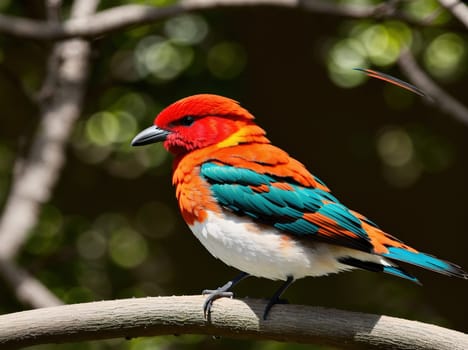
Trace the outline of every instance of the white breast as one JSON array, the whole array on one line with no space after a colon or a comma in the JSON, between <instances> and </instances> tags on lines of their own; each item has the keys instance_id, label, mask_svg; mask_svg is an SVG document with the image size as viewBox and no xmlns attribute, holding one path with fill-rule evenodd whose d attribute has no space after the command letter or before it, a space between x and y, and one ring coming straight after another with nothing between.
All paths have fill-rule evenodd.
<instances>
[{"instance_id":1,"label":"white breast","mask_svg":"<svg viewBox=\"0 0 468 350\"><path fill-rule=\"evenodd\" d=\"M337 257L350 256L365 260L382 263L383 259L377 256L353 250L324 243L309 243L305 244L297 239L292 238L269 226L254 224L248 217L242 217L229 213L220 214L208 212L208 217L203 223L197 222L190 226L194 234L211 254L227 264L252 275L264 278L286 280L288 276L292 276L296 279L308 276L319 276L346 270L352 267L338 263Z\"/></svg>"}]
</instances>

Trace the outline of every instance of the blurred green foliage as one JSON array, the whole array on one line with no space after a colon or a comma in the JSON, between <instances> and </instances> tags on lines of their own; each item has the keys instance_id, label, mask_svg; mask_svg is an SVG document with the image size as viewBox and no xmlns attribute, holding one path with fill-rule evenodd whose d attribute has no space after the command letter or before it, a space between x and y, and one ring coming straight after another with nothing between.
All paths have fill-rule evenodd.
<instances>
[{"instance_id":1,"label":"blurred green foliage","mask_svg":"<svg viewBox=\"0 0 468 350\"><path fill-rule=\"evenodd\" d=\"M128 341L115 339L102 341L88 342L86 345L88 350L101 350L118 348L124 350L182 350L201 349L212 350L217 349L232 350L236 350L241 348L247 350L337 350L333 347L317 346L306 344L289 344L271 341L252 341L250 342L220 338L214 338L195 335L184 335L182 336L140 338L132 339ZM81 342L76 344L69 344L59 345L60 349L67 350L73 350L79 348L84 345ZM35 346L30 349L37 350L46 350L50 348L49 346Z\"/></svg>"},{"instance_id":2,"label":"blurred green foliage","mask_svg":"<svg viewBox=\"0 0 468 350\"><path fill-rule=\"evenodd\" d=\"M272 141L289 150L338 191L346 203L380 219L411 243L434 251L444 245L446 258L468 264L465 253L466 237L443 245L437 237L441 232L454 238L466 231L466 184L467 130L432 107L423 106L416 97L393 86L382 85L351 69L355 67L372 67L400 75L394 67L401 50L411 46L431 77L457 94L466 83L467 34L435 0L403 1L403 13L419 21L434 15L433 26L416 26L397 20L349 20L280 9L230 9L187 14L98 38L93 43L93 67L83 115L74 129L67 165L52 201L42 208L40 219L18 261L67 303L124 297L192 293L221 284L236 273L210 257L189 233L179 216L170 183L170 157L161 145L131 149L130 141L139 130L151 124L155 115L165 106L183 96L205 91L240 99L258 118L259 123L271 132ZM467 289L445 279L435 279L425 291L388 277L359 272L312 281L313 285L291 288L292 301L410 317L468 330L463 321L467 305L454 303ZM37 122L37 109L30 97L39 88L50 44L2 36L0 40L0 94L4 105L0 141L0 203L5 200L13 173L15 158L25 153ZM59 349L252 349L269 350L332 349L272 342L251 342L195 336L180 336L105 341L63 345ZM42 18L45 10L38 4L1 0L1 12ZM0 313L11 312L22 309L8 289L0 288ZM261 288L240 289L240 296L261 291L260 297L268 297L274 289L273 282L259 281ZM131 2L163 6L174 2L163 0ZM105 0L100 8L116 6L130 1ZM428 220L430 208L436 205L438 220ZM50 349L54 346L38 346L33 349ZM356 1L376 5L379 1ZM441 293L452 292L453 299ZM354 92L338 88L354 88Z\"/></svg>"}]
</instances>

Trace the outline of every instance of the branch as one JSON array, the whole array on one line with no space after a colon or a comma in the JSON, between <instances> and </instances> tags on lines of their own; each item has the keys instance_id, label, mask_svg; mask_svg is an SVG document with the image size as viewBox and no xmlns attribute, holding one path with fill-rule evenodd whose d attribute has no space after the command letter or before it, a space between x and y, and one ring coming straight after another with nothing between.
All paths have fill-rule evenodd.
<instances>
[{"instance_id":1,"label":"branch","mask_svg":"<svg viewBox=\"0 0 468 350\"><path fill-rule=\"evenodd\" d=\"M110 32L163 19L183 13L200 10L228 7L261 6L273 6L303 9L307 11L341 16L353 18L367 18L371 17L382 18L396 18L404 20L408 23L426 26L431 24L426 21L418 21L397 11L394 5L394 0L371 6L341 4L331 3L325 0L185 0L171 6L161 8L143 5L125 5L112 8L84 18L73 18L61 24L51 23L4 15L0 15L0 32L25 38L44 40L55 40L73 37L97 37Z\"/></svg>"},{"instance_id":2,"label":"branch","mask_svg":"<svg viewBox=\"0 0 468 350\"><path fill-rule=\"evenodd\" d=\"M0 258L7 260L12 259L26 240L31 230L37 222L38 214L41 204L47 201L57 180L65 159L65 147L70 135L73 126L81 111L81 106L88 74L88 64L90 49L89 43L83 40L73 39L55 45L52 55L59 51L62 59L62 65L52 67L48 74L54 76L54 90L49 103L45 104L42 112L40 125L32 143L30 151L26 159L22 161L21 171L15 175L10 193L7 199L0 221ZM74 2L82 5L77 5L71 14L77 17L81 17L93 12L97 5L95 0ZM91 4L88 8L82 4Z\"/></svg>"},{"instance_id":3,"label":"branch","mask_svg":"<svg viewBox=\"0 0 468 350\"><path fill-rule=\"evenodd\" d=\"M22 245L26 242L32 229L37 223L40 206L49 199L65 160L65 148L73 126L81 111L81 106L88 74L88 66L90 46L87 41L74 39L55 44L49 61L48 72L43 84L42 95L46 89L50 100L41 102L41 121L26 159L17 159L16 164L22 165L14 172L11 190L6 201L0 220L0 273L11 286L19 301L34 307L56 305L61 303L44 285L18 266L13 261ZM95 12L98 0L77 0L73 4L70 16L79 18ZM50 22L55 24L57 7L61 1L51 0L48 2ZM62 59L60 66L57 57Z\"/></svg>"},{"instance_id":4,"label":"branch","mask_svg":"<svg viewBox=\"0 0 468 350\"><path fill-rule=\"evenodd\" d=\"M183 334L204 334L234 338L267 339L292 342L327 344L348 348L357 345L383 349L405 349L460 350L468 348L468 335L433 325L392 317L307 306L293 305L275 305L267 321L261 320L266 301L251 299L219 299L214 303L210 322L204 321L202 309L203 296L175 296L167 297L138 298L68 305L9 314L0 316L0 347L4 349L49 343L71 342L109 338Z\"/></svg>"},{"instance_id":5,"label":"branch","mask_svg":"<svg viewBox=\"0 0 468 350\"><path fill-rule=\"evenodd\" d=\"M61 53L60 51L61 45L54 45L51 51L50 51L47 63L47 73L43 81L40 89L36 95L36 99L39 104L42 104L41 109L43 110L47 108L48 100L52 95L57 84L57 77L59 73L58 67L60 66ZM61 0L46 0L46 16L49 24L56 24L60 23L61 6L62 6Z\"/></svg>"},{"instance_id":6,"label":"branch","mask_svg":"<svg viewBox=\"0 0 468 350\"><path fill-rule=\"evenodd\" d=\"M15 293L17 299L22 303L30 306L34 308L41 308L60 305L64 304L48 289L39 281L13 262L6 260L0 261L0 274L5 278L6 282L10 284L12 289Z\"/></svg>"},{"instance_id":7,"label":"branch","mask_svg":"<svg viewBox=\"0 0 468 350\"><path fill-rule=\"evenodd\" d=\"M398 60L398 63L401 69L411 82L423 90L434 99L434 105L444 112L452 116L459 121L468 126L468 108L461 103L446 92L433 81L421 68L416 61L413 55L407 50L402 52Z\"/></svg>"},{"instance_id":8,"label":"branch","mask_svg":"<svg viewBox=\"0 0 468 350\"><path fill-rule=\"evenodd\" d=\"M463 23L466 28L468 28L468 7L463 1L459 0L439 0L439 3L444 7L450 11L459 21Z\"/></svg>"}]
</instances>

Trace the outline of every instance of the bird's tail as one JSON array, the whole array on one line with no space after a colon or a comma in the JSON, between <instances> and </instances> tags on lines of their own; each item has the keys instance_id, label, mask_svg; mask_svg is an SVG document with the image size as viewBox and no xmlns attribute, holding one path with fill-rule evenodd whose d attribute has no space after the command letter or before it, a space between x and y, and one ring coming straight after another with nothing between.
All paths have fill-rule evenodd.
<instances>
[{"instance_id":1,"label":"bird's tail","mask_svg":"<svg viewBox=\"0 0 468 350\"><path fill-rule=\"evenodd\" d=\"M468 279L468 273L462 269L457 265L447 261L442 260L433 256L419 251L405 244L396 238L382 231L366 218L361 215L356 213L361 221L363 227L369 236L374 249L374 253L386 258L414 265L443 274L450 276ZM395 266L384 266L382 271L418 282L416 278L409 274L400 267L395 264Z\"/></svg>"},{"instance_id":2,"label":"bird's tail","mask_svg":"<svg viewBox=\"0 0 468 350\"><path fill-rule=\"evenodd\" d=\"M457 265L447 261L445 261L428 254L416 251L411 251L404 248L398 247L388 247L388 253L380 254L384 257L391 259L400 261L411 264L430 270L443 274L450 276L468 279L468 273L466 272Z\"/></svg>"}]
</instances>

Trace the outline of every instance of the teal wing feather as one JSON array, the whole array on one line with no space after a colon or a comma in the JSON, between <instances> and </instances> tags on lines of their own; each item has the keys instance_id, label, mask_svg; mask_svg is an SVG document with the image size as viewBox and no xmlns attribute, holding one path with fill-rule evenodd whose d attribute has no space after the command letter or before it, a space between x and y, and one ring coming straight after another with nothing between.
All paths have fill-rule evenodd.
<instances>
[{"instance_id":1,"label":"teal wing feather","mask_svg":"<svg viewBox=\"0 0 468 350\"><path fill-rule=\"evenodd\" d=\"M368 252L372 252L372 245L366 232L362 227L359 219L330 193L319 188L305 187L296 183L290 178L281 178L268 174L262 174L249 169L209 162L201 165L200 174L209 184L211 191L220 206L239 215L247 216L260 223L270 225L280 230L294 235L349 247ZM322 220L314 220L315 216Z\"/></svg>"}]
</instances>

